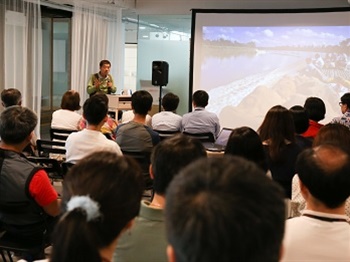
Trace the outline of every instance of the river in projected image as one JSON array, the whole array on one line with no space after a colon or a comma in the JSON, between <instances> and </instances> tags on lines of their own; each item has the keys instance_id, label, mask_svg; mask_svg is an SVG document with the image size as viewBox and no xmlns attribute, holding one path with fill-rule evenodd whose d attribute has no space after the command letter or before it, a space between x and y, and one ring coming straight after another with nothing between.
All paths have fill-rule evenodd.
<instances>
[{"instance_id":1,"label":"river in projected image","mask_svg":"<svg viewBox=\"0 0 350 262\"><path fill-rule=\"evenodd\" d=\"M298 104L302 105L308 96L317 96L323 93L316 89L323 86L330 92L327 96L334 97L335 101L339 100L339 95L349 91L350 85L350 66L346 63L341 63L344 54L321 53L315 52L279 51L274 51L256 50L256 55L240 55L223 58L212 56L205 58L201 68L202 70L201 87L209 92L210 97L210 101L207 109L219 115L230 109L240 112L240 117L244 116L244 110L252 111L256 110L257 117L262 119L267 110L272 106L276 104L281 104L288 107ZM338 114L339 109L336 103L328 105L330 115ZM241 122L246 122L243 118Z\"/></svg>"}]
</instances>

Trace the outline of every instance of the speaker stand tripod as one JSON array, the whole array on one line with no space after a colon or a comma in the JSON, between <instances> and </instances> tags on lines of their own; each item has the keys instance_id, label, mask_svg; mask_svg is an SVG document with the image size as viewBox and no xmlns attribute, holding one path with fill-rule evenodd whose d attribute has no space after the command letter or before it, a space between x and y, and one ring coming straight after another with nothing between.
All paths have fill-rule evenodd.
<instances>
[{"instance_id":1,"label":"speaker stand tripod","mask_svg":"<svg viewBox=\"0 0 350 262\"><path fill-rule=\"evenodd\" d=\"M159 88L159 112L161 112L162 108L162 87L164 86L160 85Z\"/></svg>"}]
</instances>

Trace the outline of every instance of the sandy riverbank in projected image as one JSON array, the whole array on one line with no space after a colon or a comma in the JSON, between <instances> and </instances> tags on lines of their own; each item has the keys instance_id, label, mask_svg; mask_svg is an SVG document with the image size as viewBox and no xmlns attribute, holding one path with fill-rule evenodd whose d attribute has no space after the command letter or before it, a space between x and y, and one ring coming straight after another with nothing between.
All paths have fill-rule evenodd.
<instances>
[{"instance_id":1,"label":"sandy riverbank in projected image","mask_svg":"<svg viewBox=\"0 0 350 262\"><path fill-rule=\"evenodd\" d=\"M304 59L299 60L281 68L275 69L269 72L266 71L245 77L227 84L211 88L209 92L210 100L207 110L215 113L219 116L222 127L229 127L250 126L256 130L261 123L267 111L274 105L281 105L287 108L296 105L303 105L307 97L314 96L320 97L326 103L326 118L321 123L328 123L332 118L341 114L338 103L341 95L350 91L350 70L340 70L343 72L337 72L343 75L346 81L334 80L328 81L323 81L313 76L308 75L304 73L307 66Z\"/></svg>"}]
</instances>

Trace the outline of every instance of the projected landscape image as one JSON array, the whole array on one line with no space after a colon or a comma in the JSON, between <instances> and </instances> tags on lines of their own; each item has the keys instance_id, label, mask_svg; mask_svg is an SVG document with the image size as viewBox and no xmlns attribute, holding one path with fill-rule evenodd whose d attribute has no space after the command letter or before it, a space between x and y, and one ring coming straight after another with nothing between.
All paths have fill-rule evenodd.
<instances>
[{"instance_id":1,"label":"projected landscape image","mask_svg":"<svg viewBox=\"0 0 350 262\"><path fill-rule=\"evenodd\" d=\"M232 126L232 118L239 125L247 125L257 129L269 107L280 104L288 108L297 104L303 104L306 98L310 96L319 96L325 101L327 109L326 122L340 114L338 103L340 95L350 91L350 28L346 26L314 26L292 27L233 27L203 26L202 31L202 41L200 51L200 76L198 80L200 88L208 91L210 96L210 102L207 109L218 114L223 126Z\"/></svg>"}]
</instances>

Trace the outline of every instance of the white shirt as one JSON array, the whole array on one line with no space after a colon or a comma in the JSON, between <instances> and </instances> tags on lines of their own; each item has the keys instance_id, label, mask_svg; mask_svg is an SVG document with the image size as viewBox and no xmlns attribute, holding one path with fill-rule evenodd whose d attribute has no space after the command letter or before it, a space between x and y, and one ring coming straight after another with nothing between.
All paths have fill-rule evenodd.
<instances>
[{"instance_id":1,"label":"white shirt","mask_svg":"<svg viewBox=\"0 0 350 262\"><path fill-rule=\"evenodd\" d=\"M287 220L283 244L284 248L284 254L281 261L350 261L350 224L344 221L340 222L333 222L323 221L318 219L305 216L301 216ZM329 214L309 210L305 210L303 214L315 215L321 217L347 219L347 216L343 215Z\"/></svg>"},{"instance_id":2,"label":"white shirt","mask_svg":"<svg viewBox=\"0 0 350 262\"><path fill-rule=\"evenodd\" d=\"M119 145L114 141L108 139L99 131L84 129L84 130L70 134L67 139L65 147L66 149L66 162L76 163L79 160L94 152L99 151L107 151L114 152L118 155L122 155Z\"/></svg>"},{"instance_id":3,"label":"white shirt","mask_svg":"<svg viewBox=\"0 0 350 262\"><path fill-rule=\"evenodd\" d=\"M127 123L133 120L134 116L133 110L129 110L124 112L123 111L122 120L121 118L121 123ZM152 127L152 118L148 113L146 116L146 121L145 121L147 126Z\"/></svg>"},{"instance_id":4,"label":"white shirt","mask_svg":"<svg viewBox=\"0 0 350 262\"><path fill-rule=\"evenodd\" d=\"M170 111L161 111L163 112L156 113L152 118L152 127L154 130L169 131L180 131L182 118L181 116L174 113Z\"/></svg>"},{"instance_id":5,"label":"white shirt","mask_svg":"<svg viewBox=\"0 0 350 262\"><path fill-rule=\"evenodd\" d=\"M64 129L73 130L78 130L78 125L81 118L81 115L73 111L68 110L64 109L61 109L54 111L52 115L51 127L54 128Z\"/></svg>"}]
</instances>

